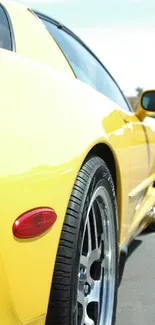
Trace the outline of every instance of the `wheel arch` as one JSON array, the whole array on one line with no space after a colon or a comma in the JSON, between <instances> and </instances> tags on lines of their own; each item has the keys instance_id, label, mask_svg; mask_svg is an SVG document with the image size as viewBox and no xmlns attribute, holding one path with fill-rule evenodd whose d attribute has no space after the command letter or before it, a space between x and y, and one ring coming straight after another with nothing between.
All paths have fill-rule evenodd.
<instances>
[{"instance_id":1,"label":"wheel arch","mask_svg":"<svg viewBox=\"0 0 155 325\"><path fill-rule=\"evenodd\" d=\"M114 153L110 147L107 144L103 143L98 143L91 149L87 155L86 160L91 156L94 155L99 157L104 160L104 161L107 165L110 171L114 184L116 194L118 213L118 221L119 233L121 230L121 187L121 179L119 169L119 165Z\"/></svg>"}]
</instances>

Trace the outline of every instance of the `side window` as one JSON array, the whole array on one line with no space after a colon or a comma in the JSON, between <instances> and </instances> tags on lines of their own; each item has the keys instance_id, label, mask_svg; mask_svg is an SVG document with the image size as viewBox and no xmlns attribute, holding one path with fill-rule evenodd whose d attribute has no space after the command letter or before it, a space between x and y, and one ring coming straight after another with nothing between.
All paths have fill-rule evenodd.
<instances>
[{"instance_id":1,"label":"side window","mask_svg":"<svg viewBox=\"0 0 155 325\"><path fill-rule=\"evenodd\" d=\"M3 48L8 50L12 50L12 44L10 28L9 24L8 19L1 5L0 6L0 48Z\"/></svg>"},{"instance_id":2,"label":"side window","mask_svg":"<svg viewBox=\"0 0 155 325\"><path fill-rule=\"evenodd\" d=\"M51 34L63 52L65 56L69 62L77 78L94 87L94 85L96 77L96 61L83 46L82 46L72 37L68 34L62 30L57 28L56 26L45 20L43 20L44 23Z\"/></svg>"},{"instance_id":3,"label":"side window","mask_svg":"<svg viewBox=\"0 0 155 325\"><path fill-rule=\"evenodd\" d=\"M63 52L70 64L77 78L83 81L91 86L106 96L120 106L126 110L131 111L123 95L115 82L104 68L92 54L79 42L73 37L69 34L48 21L44 19L42 19L48 30L54 38L57 43Z\"/></svg>"},{"instance_id":4,"label":"side window","mask_svg":"<svg viewBox=\"0 0 155 325\"><path fill-rule=\"evenodd\" d=\"M127 111L130 111L129 105L128 105L127 101L123 95L121 91L115 82L108 73L101 65L100 72L98 76L99 77L98 81L100 85L100 91L105 95L108 97L117 104Z\"/></svg>"}]
</instances>

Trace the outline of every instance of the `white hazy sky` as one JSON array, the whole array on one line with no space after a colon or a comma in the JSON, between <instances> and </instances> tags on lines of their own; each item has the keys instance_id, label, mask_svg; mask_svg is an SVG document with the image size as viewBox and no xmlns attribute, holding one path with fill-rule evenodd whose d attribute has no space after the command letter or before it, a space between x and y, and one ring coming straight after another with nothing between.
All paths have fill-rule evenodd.
<instances>
[{"instance_id":1,"label":"white hazy sky","mask_svg":"<svg viewBox=\"0 0 155 325\"><path fill-rule=\"evenodd\" d=\"M44 12L54 18L65 24L81 37L93 50L107 67L127 95L132 95L137 85L145 89L150 88L155 88L155 0L15 0L22 3L26 3L29 7L37 9Z\"/></svg>"}]
</instances>

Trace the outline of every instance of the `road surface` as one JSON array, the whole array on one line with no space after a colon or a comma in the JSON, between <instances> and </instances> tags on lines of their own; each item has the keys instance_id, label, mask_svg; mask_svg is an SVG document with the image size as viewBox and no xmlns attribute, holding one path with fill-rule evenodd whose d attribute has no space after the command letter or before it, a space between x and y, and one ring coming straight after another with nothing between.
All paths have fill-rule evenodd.
<instances>
[{"instance_id":1,"label":"road surface","mask_svg":"<svg viewBox=\"0 0 155 325\"><path fill-rule=\"evenodd\" d=\"M155 233L146 233L146 232L138 237L134 241L130 246L129 255L126 265L118 296L118 303L117 318L116 325L155 325Z\"/></svg>"}]
</instances>

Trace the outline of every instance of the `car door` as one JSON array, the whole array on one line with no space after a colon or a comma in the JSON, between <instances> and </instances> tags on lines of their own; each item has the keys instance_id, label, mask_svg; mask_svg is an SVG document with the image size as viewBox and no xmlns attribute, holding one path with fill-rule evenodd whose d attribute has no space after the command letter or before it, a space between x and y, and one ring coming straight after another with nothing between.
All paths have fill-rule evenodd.
<instances>
[{"instance_id":1,"label":"car door","mask_svg":"<svg viewBox=\"0 0 155 325\"><path fill-rule=\"evenodd\" d=\"M136 215L136 211L145 193L144 191L140 192L136 195L132 195L138 186L149 176L151 164L151 160L150 141L148 135L148 130L144 122L140 121L134 112L126 112L120 109L120 113L126 124L130 130L130 169L131 175L129 183L129 206L128 213L130 221L131 229L132 227L132 222L136 220L134 220L134 216ZM130 227L129 230L130 232Z\"/></svg>"}]
</instances>

